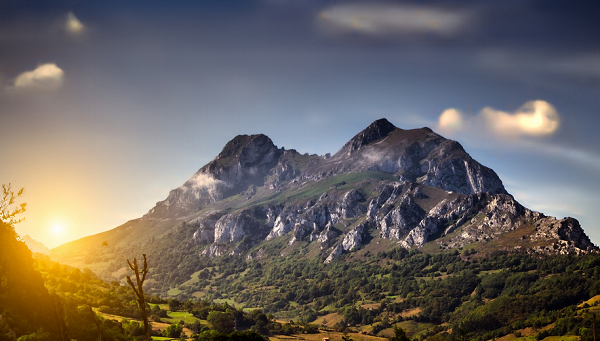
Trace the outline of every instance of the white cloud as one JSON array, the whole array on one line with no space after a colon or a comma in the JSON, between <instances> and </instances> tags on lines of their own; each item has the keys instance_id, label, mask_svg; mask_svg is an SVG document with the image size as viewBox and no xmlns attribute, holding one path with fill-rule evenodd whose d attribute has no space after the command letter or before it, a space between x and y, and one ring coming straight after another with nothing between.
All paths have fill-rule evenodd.
<instances>
[{"instance_id":1,"label":"white cloud","mask_svg":"<svg viewBox=\"0 0 600 341\"><path fill-rule=\"evenodd\" d=\"M549 135L553 133L558 129L560 122L557 111L552 105L545 101L540 100L526 102L523 106L513 113L508 113L488 107L482 109L481 114L491 128L497 133L503 135L511 135L520 134L536 136Z\"/></svg>"},{"instance_id":2,"label":"white cloud","mask_svg":"<svg viewBox=\"0 0 600 341\"><path fill-rule=\"evenodd\" d=\"M512 113L494 109L490 107L486 107L481 110L479 115L467 118L459 111L455 109L446 109L440 116L438 122L438 130L450 133L463 130L483 130L501 137L506 136L514 137L518 135L529 136L545 136L550 135L557 131L560 125L559 115L555 108L548 102L541 100L527 101L522 107Z\"/></svg>"},{"instance_id":3,"label":"white cloud","mask_svg":"<svg viewBox=\"0 0 600 341\"><path fill-rule=\"evenodd\" d=\"M46 64L39 65L35 70L24 72L17 77L14 82L14 87L18 89L31 89L52 90L58 88L62 85L64 74L63 70L53 63Z\"/></svg>"},{"instance_id":4,"label":"white cloud","mask_svg":"<svg viewBox=\"0 0 600 341\"><path fill-rule=\"evenodd\" d=\"M438 127L442 130L451 130L458 129L462 128L463 124L463 117L462 113L458 110L453 108L450 108L445 110L440 116L438 122Z\"/></svg>"},{"instance_id":5,"label":"white cloud","mask_svg":"<svg viewBox=\"0 0 600 341\"><path fill-rule=\"evenodd\" d=\"M65 23L65 28L68 33L73 34L79 34L83 32L85 28L85 27L72 12L69 12Z\"/></svg>"},{"instance_id":6,"label":"white cloud","mask_svg":"<svg viewBox=\"0 0 600 341\"><path fill-rule=\"evenodd\" d=\"M370 151L369 152L361 154L364 159L369 163L374 163L379 162L384 160L384 152Z\"/></svg>"},{"instance_id":7,"label":"white cloud","mask_svg":"<svg viewBox=\"0 0 600 341\"><path fill-rule=\"evenodd\" d=\"M552 158L557 158L574 162L589 169L600 170L600 155L593 152L553 143L549 140L536 138L554 134L560 126L559 114L551 104L542 100L528 101L520 108L512 113L505 112L488 107L482 109L478 115L468 116L456 109L446 109L439 117L436 130L451 137L458 138L464 143L476 148L492 149L515 149L521 151L528 151L546 155Z\"/></svg>"},{"instance_id":8,"label":"white cloud","mask_svg":"<svg viewBox=\"0 0 600 341\"><path fill-rule=\"evenodd\" d=\"M209 190L213 190L217 188L218 185L226 185L226 182L216 179L210 174L198 173L188 181L194 188L205 188Z\"/></svg>"},{"instance_id":9,"label":"white cloud","mask_svg":"<svg viewBox=\"0 0 600 341\"><path fill-rule=\"evenodd\" d=\"M428 34L433 33L440 36L454 36L465 29L471 21L472 13L462 10L450 10L436 7L418 6L403 4L376 3L368 4L351 4L335 5L319 13L319 17L324 24L324 28L332 33L359 32L374 35L403 35Z\"/></svg>"}]
</instances>

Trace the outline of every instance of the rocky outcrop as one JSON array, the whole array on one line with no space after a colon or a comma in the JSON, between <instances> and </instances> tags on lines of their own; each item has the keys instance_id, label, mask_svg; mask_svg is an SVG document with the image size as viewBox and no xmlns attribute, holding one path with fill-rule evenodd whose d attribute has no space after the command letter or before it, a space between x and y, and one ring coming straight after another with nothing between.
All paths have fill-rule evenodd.
<instances>
[{"instance_id":1,"label":"rocky outcrop","mask_svg":"<svg viewBox=\"0 0 600 341\"><path fill-rule=\"evenodd\" d=\"M226 254L241 254L265 241L284 238L287 246L300 242L316 243L328 262L345 253L360 249L374 237L393 241L406 248L417 248L435 240L443 249L457 248L472 243L497 240L507 233L535 224L537 231L524 237L541 252L586 252L595 249L575 219L556 220L526 209L508 195L496 173L473 159L458 142L446 139L427 128L404 130L396 127L385 119L379 119L352 138L333 157L301 154L292 149L277 148L266 135L240 135L228 142L219 155L143 217L147 220L186 219L207 208L222 212L198 218L199 226L193 237L195 243L208 245L202 253L208 257ZM331 180L338 176L345 179L338 182Z\"/></svg>"},{"instance_id":2,"label":"rocky outcrop","mask_svg":"<svg viewBox=\"0 0 600 341\"><path fill-rule=\"evenodd\" d=\"M399 198L393 208L389 203L386 207L389 211L383 215L382 219L376 220L376 224L380 227L380 238L387 238L400 239L405 236L418 225L421 220L425 217L426 213L422 208L418 206L409 194L406 194Z\"/></svg>"},{"instance_id":3,"label":"rocky outcrop","mask_svg":"<svg viewBox=\"0 0 600 341\"><path fill-rule=\"evenodd\" d=\"M554 242L543 247L539 246L535 247L532 251L548 254L581 254L596 250L595 246L584 232L576 219L569 217L559 220L552 217L544 217L536 223L535 233L529 237L532 240L549 240Z\"/></svg>"},{"instance_id":4,"label":"rocky outcrop","mask_svg":"<svg viewBox=\"0 0 600 341\"><path fill-rule=\"evenodd\" d=\"M469 156L458 142L450 140L446 140L437 147L423 160L421 169L425 174L418 182L425 185L463 194L489 193L496 194L508 194L503 186L501 181L494 171L478 163Z\"/></svg>"},{"instance_id":5,"label":"rocky outcrop","mask_svg":"<svg viewBox=\"0 0 600 341\"><path fill-rule=\"evenodd\" d=\"M210 246L202 253L207 256L243 253L248 247L259 244L263 241L278 238L287 238L287 246L302 241L311 243L316 242L327 255L326 261L330 262L346 252L352 252L365 246L368 241L365 237L374 233L381 239L389 239L406 248L417 248L435 240L443 249L453 249L477 242L487 242L503 238L504 234L536 223L536 232L524 238L530 241L542 242L535 252L576 253L586 253L596 249L574 218L558 220L527 209L514 200L512 196L504 194L480 194L464 195L442 191L413 183L380 181L372 184L371 188L380 194L367 200L365 193L355 189L343 191L334 187L313 200L278 206L259 206L224 215L215 220L215 216L202 222L194 237L197 242L211 242ZM250 244L241 247L241 240L251 240ZM428 202L432 207L425 209ZM430 204L435 199L435 205Z\"/></svg>"}]
</instances>

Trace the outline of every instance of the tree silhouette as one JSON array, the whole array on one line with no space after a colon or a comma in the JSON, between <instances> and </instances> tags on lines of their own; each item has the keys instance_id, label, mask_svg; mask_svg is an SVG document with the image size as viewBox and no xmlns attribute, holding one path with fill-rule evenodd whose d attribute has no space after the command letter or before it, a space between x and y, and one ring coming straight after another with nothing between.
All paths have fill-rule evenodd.
<instances>
[{"instance_id":1,"label":"tree silhouette","mask_svg":"<svg viewBox=\"0 0 600 341\"><path fill-rule=\"evenodd\" d=\"M143 283L145 279L148 272L146 254L143 254L144 259L143 268L141 271L138 267L137 260L135 257L133 260L133 265L127 258L127 262L131 270L135 273L136 279L136 283L135 285L128 274L126 277L127 281L131 287L137 297L137 301L140 307L145 330L146 340L149 341L151 340L150 331L150 327L146 310L146 305L144 297L143 287Z\"/></svg>"}]
</instances>

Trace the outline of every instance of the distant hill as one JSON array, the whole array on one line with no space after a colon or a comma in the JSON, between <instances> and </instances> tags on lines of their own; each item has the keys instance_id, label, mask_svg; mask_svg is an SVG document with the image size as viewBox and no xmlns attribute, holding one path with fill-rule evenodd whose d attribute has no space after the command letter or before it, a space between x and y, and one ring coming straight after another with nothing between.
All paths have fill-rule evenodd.
<instances>
[{"instance_id":1,"label":"distant hill","mask_svg":"<svg viewBox=\"0 0 600 341\"><path fill-rule=\"evenodd\" d=\"M50 254L50 249L47 248L44 244L40 242L35 240L28 235L23 236L25 237L21 237L21 239L33 253L40 253L48 255Z\"/></svg>"}]
</instances>

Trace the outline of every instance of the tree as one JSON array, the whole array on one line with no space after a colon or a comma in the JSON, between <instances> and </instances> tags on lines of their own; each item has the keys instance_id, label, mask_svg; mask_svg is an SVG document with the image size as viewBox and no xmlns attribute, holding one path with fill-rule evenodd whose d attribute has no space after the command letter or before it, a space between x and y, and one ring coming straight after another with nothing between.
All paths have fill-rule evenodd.
<instances>
[{"instance_id":1,"label":"tree","mask_svg":"<svg viewBox=\"0 0 600 341\"><path fill-rule=\"evenodd\" d=\"M234 329L234 321L231 315L222 312L216 311L211 311L208 315L207 320L217 332L225 334L231 333Z\"/></svg>"},{"instance_id":2,"label":"tree","mask_svg":"<svg viewBox=\"0 0 600 341\"><path fill-rule=\"evenodd\" d=\"M164 334L165 337L174 338L179 338L181 335L183 330L183 326L180 324L171 324L165 329Z\"/></svg>"},{"instance_id":3,"label":"tree","mask_svg":"<svg viewBox=\"0 0 600 341\"><path fill-rule=\"evenodd\" d=\"M2 184L2 197L0 200L0 220L13 228L15 224L22 222L25 218L17 219L14 217L19 214L24 213L26 208L26 203L21 203L17 208L11 209L11 207L15 202L15 200L22 196L25 188L21 188L16 195L12 190L10 182L8 185Z\"/></svg>"},{"instance_id":4,"label":"tree","mask_svg":"<svg viewBox=\"0 0 600 341\"><path fill-rule=\"evenodd\" d=\"M179 300L175 299L170 299L168 300L169 310L173 312L174 312L179 310L181 303Z\"/></svg>"},{"instance_id":5,"label":"tree","mask_svg":"<svg viewBox=\"0 0 600 341\"><path fill-rule=\"evenodd\" d=\"M392 339L391 337L391 341L410 341L410 339L406 336L405 332L401 327L395 326L394 327L394 335L395 335Z\"/></svg>"},{"instance_id":6,"label":"tree","mask_svg":"<svg viewBox=\"0 0 600 341\"><path fill-rule=\"evenodd\" d=\"M143 283L145 279L148 272L146 254L143 254L144 260L143 268L141 271L138 267L137 260L135 257L132 264L127 258L127 262L130 268L134 273L136 277L136 283L135 285L128 274L126 277L127 281L131 287L137 297L137 301L141 311L142 319L143 319L146 338L147 341L151 341L150 331L150 327L146 310L146 306L143 289ZM140 275L142 275L141 280Z\"/></svg>"}]
</instances>

